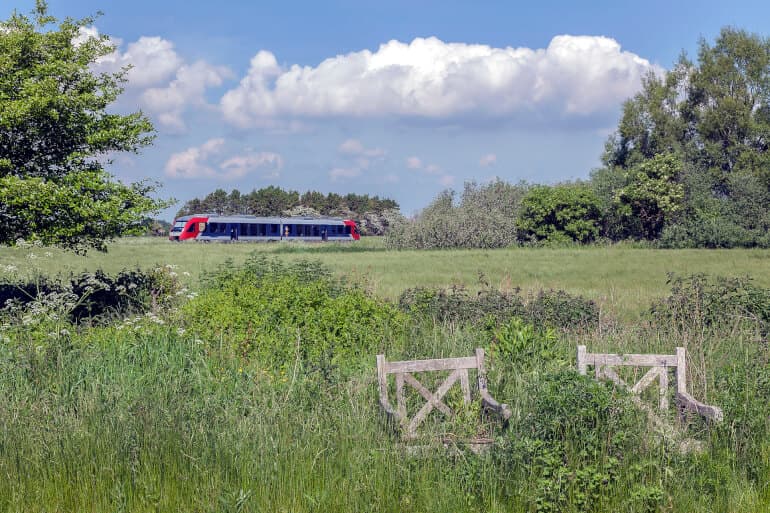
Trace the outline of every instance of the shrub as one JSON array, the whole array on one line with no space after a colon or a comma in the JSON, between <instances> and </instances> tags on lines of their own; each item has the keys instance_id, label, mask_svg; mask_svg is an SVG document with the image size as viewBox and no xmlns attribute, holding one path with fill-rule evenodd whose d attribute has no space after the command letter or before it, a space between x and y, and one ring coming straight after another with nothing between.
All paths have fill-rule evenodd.
<instances>
[{"instance_id":1,"label":"shrub","mask_svg":"<svg viewBox=\"0 0 770 513\"><path fill-rule=\"evenodd\" d=\"M600 203L598 197L587 185L577 184L554 186L536 186L530 189L522 201L518 217L518 236L520 240L534 242L542 241L553 242L574 242L585 243L595 240L599 234L601 218Z\"/></svg>"},{"instance_id":2,"label":"shrub","mask_svg":"<svg viewBox=\"0 0 770 513\"><path fill-rule=\"evenodd\" d=\"M200 338L215 346L221 341L236 348L241 356L258 359L274 370L287 372L300 365L307 370L321 371L326 377L334 369L344 365L351 366L362 357L370 358L392 334L405 329L408 319L392 305L369 296L359 288L346 285L330 277L330 271L316 262L285 263L256 256L240 268L227 268L217 274L204 290L181 309L182 322Z\"/></svg>"},{"instance_id":3,"label":"shrub","mask_svg":"<svg viewBox=\"0 0 770 513\"><path fill-rule=\"evenodd\" d=\"M526 310L529 321L536 325L557 328L568 329L572 328L585 329L595 327L599 321L599 309L595 302L578 295L573 295L561 290L541 290L528 301Z\"/></svg>"},{"instance_id":4,"label":"shrub","mask_svg":"<svg viewBox=\"0 0 770 513\"><path fill-rule=\"evenodd\" d=\"M487 287L481 290L477 295L473 296L464 288L454 287L450 289L433 289L419 287L405 290L399 298L399 305L402 310L415 314L431 317L440 322L473 323L489 318L499 321L524 314L524 304L517 291L509 293L500 291Z\"/></svg>"},{"instance_id":5,"label":"shrub","mask_svg":"<svg viewBox=\"0 0 770 513\"><path fill-rule=\"evenodd\" d=\"M529 383L524 393L529 403L526 414L511 432L500 454L501 466L510 473L524 473L534 484L522 493L538 512L593 511L621 480L621 459L626 459L631 447L641 444L645 422L640 422L640 413L625 395L605 383L598 382L571 369L566 369L543 375Z\"/></svg>"},{"instance_id":6,"label":"shrub","mask_svg":"<svg viewBox=\"0 0 770 513\"><path fill-rule=\"evenodd\" d=\"M102 270L72 275L68 279L39 277L23 282L8 282L0 283L0 304L9 312L9 308L24 317L26 310L32 309L40 313L44 310L54 309L74 324L85 320L94 321L106 321L113 316L122 316L154 310L171 304L178 295L182 292L183 288L171 266L164 266L145 271L139 269L133 270L124 270L113 276L109 275Z\"/></svg>"},{"instance_id":7,"label":"shrub","mask_svg":"<svg viewBox=\"0 0 770 513\"><path fill-rule=\"evenodd\" d=\"M762 336L766 336L770 330L770 289L756 286L749 277L740 278L715 277L699 274L683 277L670 274L668 282L671 286L671 295L652 305L651 312L653 318L662 326L674 326L683 330L692 329L701 330L714 326L729 326L742 325L757 329Z\"/></svg>"}]
</instances>

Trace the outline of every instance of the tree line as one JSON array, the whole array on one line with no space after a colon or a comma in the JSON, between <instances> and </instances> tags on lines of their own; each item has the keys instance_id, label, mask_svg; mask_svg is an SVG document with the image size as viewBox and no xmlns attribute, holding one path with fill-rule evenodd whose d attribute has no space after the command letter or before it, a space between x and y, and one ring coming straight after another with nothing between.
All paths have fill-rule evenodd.
<instances>
[{"instance_id":1,"label":"tree line","mask_svg":"<svg viewBox=\"0 0 770 513\"><path fill-rule=\"evenodd\" d=\"M235 188L229 193L222 189L218 189L202 198L195 198L187 201L177 214L177 217L198 213L214 213L222 215L243 214L261 216L299 215L314 217L321 216L334 216L350 218L358 221L364 234L381 236L390 224L390 220L399 210L399 204L391 199L352 193L343 195L331 192L326 194L316 191L308 191L301 194L295 190L286 190L272 185L244 194Z\"/></svg>"}]
</instances>

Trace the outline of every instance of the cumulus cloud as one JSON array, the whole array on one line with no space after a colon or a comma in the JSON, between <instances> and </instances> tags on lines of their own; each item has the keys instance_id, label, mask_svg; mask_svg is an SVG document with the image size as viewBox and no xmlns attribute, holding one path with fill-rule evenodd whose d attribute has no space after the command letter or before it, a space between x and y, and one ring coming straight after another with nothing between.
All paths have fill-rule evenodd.
<instances>
[{"instance_id":1,"label":"cumulus cloud","mask_svg":"<svg viewBox=\"0 0 770 513\"><path fill-rule=\"evenodd\" d=\"M584 116L616 109L619 103L638 91L643 76L651 71L660 72L659 68L637 55L623 50L615 40L606 37L561 35L553 38L546 49L496 48L485 45L444 42L436 38L416 38L410 43L391 41L382 45L374 52L364 50L326 59L316 67L295 65L281 67L272 53L262 50L252 58L249 71L237 87L227 92L219 102L223 113L229 122L242 127L257 126L272 118L285 118L398 116L437 119L468 116L484 119L507 119L528 115Z\"/></svg>"},{"instance_id":2,"label":"cumulus cloud","mask_svg":"<svg viewBox=\"0 0 770 513\"><path fill-rule=\"evenodd\" d=\"M203 61L198 61L191 65L183 65L177 70L175 79L165 87L150 88L144 91L141 96L141 102L149 111L157 115L160 122L171 129L181 131L186 128L182 115L188 106L206 106L205 93L207 88L221 86L225 78L231 76L230 70L225 67L213 66Z\"/></svg>"},{"instance_id":3,"label":"cumulus cloud","mask_svg":"<svg viewBox=\"0 0 770 513\"><path fill-rule=\"evenodd\" d=\"M113 38L108 41L115 48L113 52L98 59L94 66L94 71L114 73L128 67L126 88L129 95L138 99L139 105L156 118L161 125L174 131L182 131L186 128L183 118L184 112L190 107L206 107L205 93L208 88L221 86L225 80L234 76L228 67L210 65L204 61L199 61L189 64L177 53L172 42L157 36L143 36L131 43L123 51L123 40ZM76 45L82 44L90 38L100 38L98 29L93 26L80 28L79 33L73 41Z\"/></svg>"},{"instance_id":4,"label":"cumulus cloud","mask_svg":"<svg viewBox=\"0 0 770 513\"><path fill-rule=\"evenodd\" d=\"M280 154L269 152L252 152L234 155L224 159L219 158L215 164L215 158L221 156L226 142L221 138L211 139L200 146L189 148L181 152L173 154L166 163L165 170L166 175L172 178L184 178L188 179L203 178L234 179L241 178L257 170L263 170L263 178L276 178L284 163Z\"/></svg>"},{"instance_id":5,"label":"cumulus cloud","mask_svg":"<svg viewBox=\"0 0 770 513\"><path fill-rule=\"evenodd\" d=\"M482 167L488 167L493 165L496 164L497 158L496 154L492 153L490 153L481 157L479 161L479 165Z\"/></svg>"}]
</instances>

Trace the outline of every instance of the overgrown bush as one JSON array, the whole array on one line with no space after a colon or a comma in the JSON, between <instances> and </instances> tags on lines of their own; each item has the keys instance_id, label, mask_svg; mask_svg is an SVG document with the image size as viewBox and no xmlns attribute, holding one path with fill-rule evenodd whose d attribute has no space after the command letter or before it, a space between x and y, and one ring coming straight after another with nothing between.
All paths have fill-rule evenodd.
<instances>
[{"instance_id":1,"label":"overgrown bush","mask_svg":"<svg viewBox=\"0 0 770 513\"><path fill-rule=\"evenodd\" d=\"M108 321L116 317L156 310L173 302L184 290L172 265L145 270L124 270L113 276L101 270L71 275L67 278L50 278L42 276L18 282L7 280L0 282L0 306L12 317L20 318L28 316L31 312L41 320L49 310L63 319L76 324L85 320L94 321Z\"/></svg>"},{"instance_id":2,"label":"overgrown bush","mask_svg":"<svg viewBox=\"0 0 770 513\"><path fill-rule=\"evenodd\" d=\"M756 286L749 277L711 277L704 274L697 274L684 277L671 274L667 282L671 285L671 295L652 305L651 314L660 326L673 326L681 330L701 330L714 326L748 326L756 330L761 336L766 337L770 329L770 289Z\"/></svg>"},{"instance_id":3,"label":"overgrown bush","mask_svg":"<svg viewBox=\"0 0 770 513\"><path fill-rule=\"evenodd\" d=\"M513 317L519 317L524 314L525 306L518 292L503 292L487 287L473 295L463 288L455 287L448 289L437 289L417 287L405 290L399 298L399 305L401 309L410 313L431 317L440 322L451 322L455 323L476 322L489 318L500 321Z\"/></svg>"},{"instance_id":4,"label":"overgrown bush","mask_svg":"<svg viewBox=\"0 0 770 513\"><path fill-rule=\"evenodd\" d=\"M517 221L518 238L522 241L535 242L544 241L554 243L570 242L587 243L598 238L601 221L600 200L588 185L580 184L564 184L555 186L540 185L532 187L522 199Z\"/></svg>"},{"instance_id":5,"label":"overgrown bush","mask_svg":"<svg viewBox=\"0 0 770 513\"><path fill-rule=\"evenodd\" d=\"M211 345L225 344L235 347L240 355L247 358L256 358L272 369L288 373L301 368L307 371L319 371L325 376L341 366L352 370L361 357L371 358L395 334L401 333L408 325L408 318L394 306L370 296L361 288L345 284L331 277L330 271L316 262L301 262L289 264L263 257L254 257L241 268L230 266L223 268L200 294L181 308L181 322L200 339Z\"/></svg>"},{"instance_id":6,"label":"overgrown bush","mask_svg":"<svg viewBox=\"0 0 770 513\"><path fill-rule=\"evenodd\" d=\"M595 326L599 320L599 310L594 301L559 290L542 290L535 294L529 296L526 304L518 288L509 292L502 291L486 286L474 295L463 288L455 287L448 289L415 288L404 290L399 299L399 306L405 311L434 318L440 322L465 323L475 323L492 320L496 322L506 321L514 317L522 319L537 326L561 329L583 329Z\"/></svg>"},{"instance_id":7,"label":"overgrown bush","mask_svg":"<svg viewBox=\"0 0 770 513\"><path fill-rule=\"evenodd\" d=\"M641 445L645 423L641 421L643 414L635 408L625 395L606 383L600 383L569 368L544 375L531 381L524 393L528 400L527 413L509 434L500 454L501 466L513 475L526 474L533 486L520 492L536 512L593 511L599 509L602 501L613 495L612 489L618 487L622 479L621 472L630 450Z\"/></svg>"}]
</instances>

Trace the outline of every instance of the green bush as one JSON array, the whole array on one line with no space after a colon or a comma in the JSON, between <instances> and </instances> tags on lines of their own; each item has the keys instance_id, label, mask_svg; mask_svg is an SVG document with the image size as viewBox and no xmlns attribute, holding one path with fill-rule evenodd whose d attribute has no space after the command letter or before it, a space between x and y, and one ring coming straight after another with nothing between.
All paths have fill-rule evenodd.
<instances>
[{"instance_id":1,"label":"green bush","mask_svg":"<svg viewBox=\"0 0 770 513\"><path fill-rule=\"evenodd\" d=\"M682 330L700 330L717 326L746 326L759 332L762 336L766 336L770 330L770 289L756 286L749 277L712 277L702 274L697 274L685 277L670 275L668 281L671 286L671 295L652 305L651 312L653 318L661 327L672 326Z\"/></svg>"},{"instance_id":2,"label":"green bush","mask_svg":"<svg viewBox=\"0 0 770 513\"><path fill-rule=\"evenodd\" d=\"M544 241L553 243L572 242L585 243L593 241L598 237L601 220L600 200L586 184L568 184L554 186L535 186L530 189L522 201L517 220L518 238L523 241L535 242Z\"/></svg>"},{"instance_id":3,"label":"green bush","mask_svg":"<svg viewBox=\"0 0 770 513\"><path fill-rule=\"evenodd\" d=\"M215 276L207 288L181 308L181 322L198 337L213 345L223 343L235 347L243 357L255 357L271 368L287 372L301 365L303 369L327 374L343 364L352 369L360 358L370 358L395 334L402 333L409 323L407 317L392 305L369 296L362 289L346 285L329 277L331 272L316 263L302 262L288 265L276 260L254 258L241 268L230 267Z\"/></svg>"},{"instance_id":4,"label":"green bush","mask_svg":"<svg viewBox=\"0 0 770 513\"><path fill-rule=\"evenodd\" d=\"M456 287L449 289L434 289L419 287L405 290L399 298L399 305L401 309L412 314L431 317L440 322L467 323L475 323L487 318L491 318L499 321L524 314L524 304L517 291L509 293L500 291L487 287L475 295L471 295L466 289Z\"/></svg>"}]
</instances>

